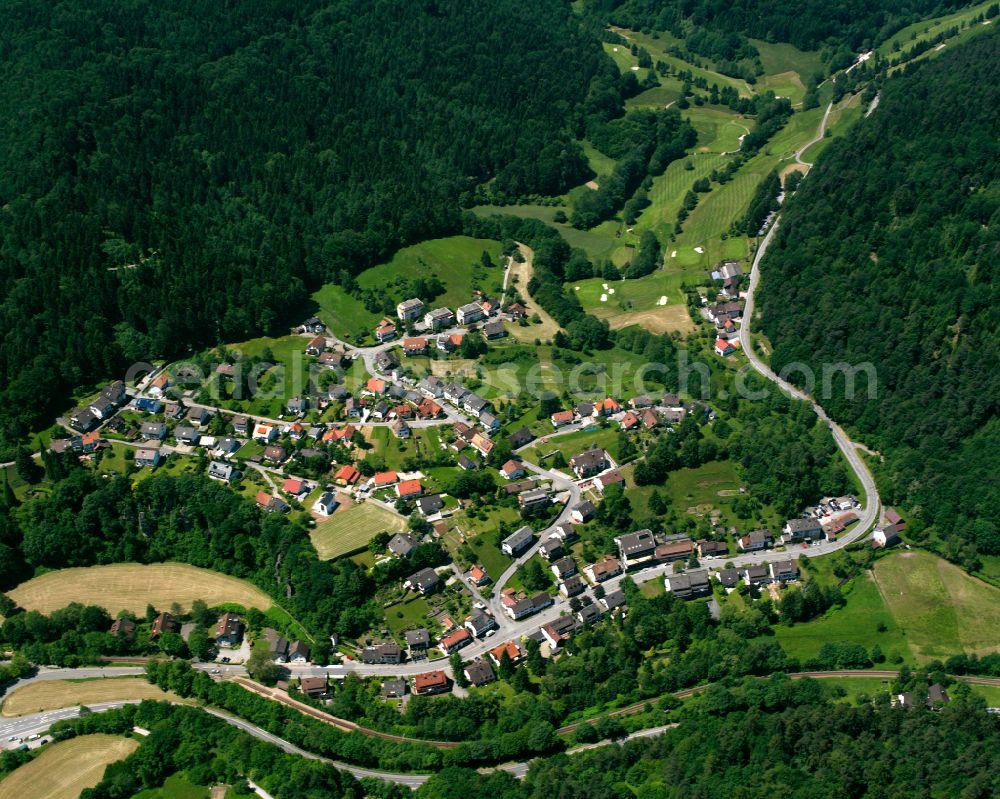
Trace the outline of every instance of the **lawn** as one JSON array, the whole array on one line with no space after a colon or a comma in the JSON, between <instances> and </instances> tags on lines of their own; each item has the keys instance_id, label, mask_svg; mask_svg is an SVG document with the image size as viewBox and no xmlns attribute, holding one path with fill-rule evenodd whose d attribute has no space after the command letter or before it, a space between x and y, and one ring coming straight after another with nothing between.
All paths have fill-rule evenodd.
<instances>
[{"instance_id":1,"label":"lawn","mask_svg":"<svg viewBox=\"0 0 1000 799\"><path fill-rule=\"evenodd\" d=\"M440 433L432 428L420 428L412 430L410 439L400 439L395 436L390 428L385 426L366 426L361 430L365 438L374 448L369 451L375 455L383 457L388 470L401 470L403 461L417 454L417 446L425 454L439 449Z\"/></svg>"},{"instance_id":2,"label":"lawn","mask_svg":"<svg viewBox=\"0 0 1000 799\"><path fill-rule=\"evenodd\" d=\"M316 527L310 531L310 538L321 560L327 560L363 549L371 538L380 532L399 532L406 529L406 522L403 518L380 506L369 502L365 502L337 511L331 516L317 523Z\"/></svg>"},{"instance_id":3,"label":"lawn","mask_svg":"<svg viewBox=\"0 0 1000 799\"><path fill-rule=\"evenodd\" d=\"M855 579L847 596L847 604L842 608L830 611L824 617L810 622L789 627L779 624L774 627L778 641L789 655L803 661L816 656L824 643L849 643L860 644L869 650L877 644L890 661L895 654L912 663L913 658L905 633L887 607L870 573L864 572ZM879 624L885 625L885 632L878 632Z\"/></svg>"},{"instance_id":4,"label":"lawn","mask_svg":"<svg viewBox=\"0 0 1000 799\"><path fill-rule=\"evenodd\" d=\"M758 79L757 87L761 91L772 90L778 97L788 97L796 105L802 102L806 84L811 76L826 71L818 51L803 51L790 44L784 43L773 43L751 39L751 43L760 53L765 75Z\"/></svg>"},{"instance_id":5,"label":"lawn","mask_svg":"<svg viewBox=\"0 0 1000 799\"><path fill-rule=\"evenodd\" d=\"M172 774L165 779L163 786L144 790L134 796L133 799L208 799L210 795L209 789L192 783L183 772Z\"/></svg>"},{"instance_id":6,"label":"lawn","mask_svg":"<svg viewBox=\"0 0 1000 799\"><path fill-rule=\"evenodd\" d=\"M388 628L398 640L402 641L402 632L417 627L423 627L428 625L427 615L431 611L427 601L423 596L411 595L404 601L390 606L384 609L384 613Z\"/></svg>"},{"instance_id":7,"label":"lawn","mask_svg":"<svg viewBox=\"0 0 1000 799\"><path fill-rule=\"evenodd\" d=\"M313 294L312 298L318 305L317 315L333 334L344 340L353 340L355 335L362 331L368 332L378 324L382 315L371 312L360 302L348 294L341 286L334 284L326 284Z\"/></svg>"},{"instance_id":8,"label":"lawn","mask_svg":"<svg viewBox=\"0 0 1000 799\"><path fill-rule=\"evenodd\" d=\"M95 786L101 779L108 764L123 759L133 752L139 745L136 740L112 735L92 734L48 745L37 758L18 768L0 782L0 796L53 799L76 799L83 790Z\"/></svg>"},{"instance_id":9,"label":"lawn","mask_svg":"<svg viewBox=\"0 0 1000 799\"><path fill-rule=\"evenodd\" d=\"M426 241L400 250L389 262L367 269L357 277L360 288L384 290L397 302L407 298L393 284L401 277L406 279L438 277L445 288L445 293L432 301L432 307L446 306L454 309L471 301L473 289L480 288L490 294L499 293L496 287L502 283L503 275L500 245L497 241L461 236ZM489 253L496 268L488 269L479 264L483 250Z\"/></svg>"},{"instance_id":10,"label":"lawn","mask_svg":"<svg viewBox=\"0 0 1000 799\"><path fill-rule=\"evenodd\" d=\"M179 696L166 692L140 677L123 677L88 680L47 680L30 683L13 691L3 700L2 713L3 717L11 717L80 705L88 705L123 700L136 700L149 699L161 701L180 701Z\"/></svg>"},{"instance_id":11,"label":"lawn","mask_svg":"<svg viewBox=\"0 0 1000 799\"><path fill-rule=\"evenodd\" d=\"M304 354L308 338L303 336L291 335L277 338L262 337L233 345L228 349L240 353L245 357L258 357L274 366L264 371L262 366L253 370L250 385L252 396L233 399L228 396L219 398L219 404L223 407L273 419L284 413L285 404L288 399L309 392L309 371L315 362Z\"/></svg>"},{"instance_id":12,"label":"lawn","mask_svg":"<svg viewBox=\"0 0 1000 799\"><path fill-rule=\"evenodd\" d=\"M969 576L957 566L926 552L913 551L896 553L877 562L874 570L877 583L885 602L908 639L915 656L920 661L944 657L961 652L983 654L999 651L1000 645L1000 590Z\"/></svg>"},{"instance_id":13,"label":"lawn","mask_svg":"<svg viewBox=\"0 0 1000 799\"><path fill-rule=\"evenodd\" d=\"M164 563L147 565L123 563L52 571L24 583L7 593L17 604L26 609L48 614L73 602L104 607L113 616L123 609L142 615L149 604L160 609L168 609L175 602L187 609L195 599L202 599L211 607L227 604L266 610L274 603L269 596L249 583L230 576L184 564Z\"/></svg>"},{"instance_id":14,"label":"lawn","mask_svg":"<svg viewBox=\"0 0 1000 799\"><path fill-rule=\"evenodd\" d=\"M552 469L551 459L555 452L561 452L567 462L574 456L594 446L605 449L614 459L617 454L617 442L619 431L617 424L604 428L597 427L595 422L596 429L590 430L586 429L563 435L555 435L547 441L536 443L521 453L526 460Z\"/></svg>"}]
</instances>

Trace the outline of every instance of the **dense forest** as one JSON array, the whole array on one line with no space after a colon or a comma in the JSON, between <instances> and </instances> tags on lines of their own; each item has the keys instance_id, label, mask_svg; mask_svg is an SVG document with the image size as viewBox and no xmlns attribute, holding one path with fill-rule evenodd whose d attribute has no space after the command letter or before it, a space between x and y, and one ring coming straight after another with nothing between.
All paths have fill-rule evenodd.
<instances>
[{"instance_id":1,"label":"dense forest","mask_svg":"<svg viewBox=\"0 0 1000 799\"><path fill-rule=\"evenodd\" d=\"M878 473L886 503L902 502L912 513L909 532L919 540L931 532L947 538L946 553L974 568L976 552L1000 555L1000 529L995 521L1000 489L990 455L1000 447L1000 347L1000 97L1000 36L992 31L933 61L924 61L885 82L878 111L830 146L791 201L762 267L761 307L764 329L774 346L773 365L778 369L796 360L811 365L819 376L823 364L872 362L878 375L876 386L859 373L854 398L845 395L843 376L822 401L834 416L850 424L886 458Z\"/></svg>"},{"instance_id":2,"label":"dense forest","mask_svg":"<svg viewBox=\"0 0 1000 799\"><path fill-rule=\"evenodd\" d=\"M461 770L437 775L417 792L418 799L454 799L485 794L498 799L605 799L609 797L636 797L640 799L678 799L689 797L748 797L783 796L831 799L925 797L956 797L986 799L1000 792L1000 767L994 754L1000 740L1000 722L984 712L984 703L963 688L955 691L956 699L939 712L922 709L906 710L866 704L856 707L832 700L819 682L776 679L752 682L735 690L715 689L676 727L659 736L631 741L619 747L602 747L572 756L562 755L534 762L523 783Z\"/></svg>"},{"instance_id":3,"label":"dense forest","mask_svg":"<svg viewBox=\"0 0 1000 799\"><path fill-rule=\"evenodd\" d=\"M124 362L178 354L220 341L241 340L308 311L307 289L342 272L357 272L405 244L458 229L460 197L485 180L514 195L527 192L557 193L591 175L576 139L588 118L608 119L621 111L617 70L564 2L544 0L526 5L512 0L478 4L441 0L416 5L398 0L268 1L234 4L188 0L178 3L48 2L25 0L6 4L0 55L0 103L8 112L0 144L0 438L9 441L66 403L68 390L118 370Z\"/></svg>"}]
</instances>

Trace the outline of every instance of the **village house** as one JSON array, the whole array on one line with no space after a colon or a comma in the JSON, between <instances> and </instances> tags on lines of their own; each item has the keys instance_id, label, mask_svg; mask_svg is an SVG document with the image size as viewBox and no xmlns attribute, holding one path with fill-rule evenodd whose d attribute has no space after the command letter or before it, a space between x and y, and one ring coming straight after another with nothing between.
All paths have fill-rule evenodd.
<instances>
[{"instance_id":1,"label":"village house","mask_svg":"<svg viewBox=\"0 0 1000 799\"><path fill-rule=\"evenodd\" d=\"M432 695L446 692L450 690L450 684L447 676L445 672L440 670L416 675L413 680L412 692L416 695Z\"/></svg>"},{"instance_id":2,"label":"village house","mask_svg":"<svg viewBox=\"0 0 1000 799\"><path fill-rule=\"evenodd\" d=\"M518 494L518 504L521 511L529 511L552 503L552 501L549 495L544 489L539 488L529 489Z\"/></svg>"},{"instance_id":3,"label":"village house","mask_svg":"<svg viewBox=\"0 0 1000 799\"><path fill-rule=\"evenodd\" d=\"M488 654L489 657L495 665L499 666L505 653L509 659L515 665L524 659L525 653L517 642L511 640L503 643L491 649Z\"/></svg>"},{"instance_id":4,"label":"village house","mask_svg":"<svg viewBox=\"0 0 1000 799\"><path fill-rule=\"evenodd\" d=\"M899 542L899 538L896 525L894 524L887 524L876 528L872 536L872 540L873 546L880 548L890 547Z\"/></svg>"},{"instance_id":5,"label":"village house","mask_svg":"<svg viewBox=\"0 0 1000 799\"><path fill-rule=\"evenodd\" d=\"M383 698L388 699L398 699L402 698L406 695L408 688L407 682L401 678L393 678L383 681L381 688L381 693Z\"/></svg>"},{"instance_id":6,"label":"village house","mask_svg":"<svg viewBox=\"0 0 1000 799\"><path fill-rule=\"evenodd\" d=\"M550 568L553 574L557 580L561 581L573 575L577 572L577 566L571 557L563 557L553 563Z\"/></svg>"},{"instance_id":7,"label":"village house","mask_svg":"<svg viewBox=\"0 0 1000 799\"><path fill-rule=\"evenodd\" d=\"M511 459L504 463L500 470L500 475L509 480L521 478L521 477L525 476L525 470L523 465L519 462Z\"/></svg>"},{"instance_id":8,"label":"village house","mask_svg":"<svg viewBox=\"0 0 1000 799\"><path fill-rule=\"evenodd\" d=\"M428 568L424 568L406 578L403 584L405 588L415 591L423 595L427 595L433 592L438 585L440 581L438 576L434 569Z\"/></svg>"},{"instance_id":9,"label":"village house","mask_svg":"<svg viewBox=\"0 0 1000 799\"><path fill-rule=\"evenodd\" d=\"M266 491L259 491L256 495L255 500L257 505L268 513L275 512L283 513L288 511L289 507L280 497L274 496Z\"/></svg>"},{"instance_id":10,"label":"village house","mask_svg":"<svg viewBox=\"0 0 1000 799\"><path fill-rule=\"evenodd\" d=\"M400 558L409 556L416 549L418 545L413 536L408 533L400 533L393 536L389 541L386 548L395 556Z\"/></svg>"},{"instance_id":11,"label":"village house","mask_svg":"<svg viewBox=\"0 0 1000 799\"><path fill-rule=\"evenodd\" d=\"M479 452L484 458L488 457L496 443L484 435L478 432L473 435L471 442L471 446Z\"/></svg>"},{"instance_id":12,"label":"village house","mask_svg":"<svg viewBox=\"0 0 1000 799\"><path fill-rule=\"evenodd\" d=\"M285 461L287 457L287 453L284 447L280 445L269 445L263 449L263 457L264 459L273 463L280 463Z\"/></svg>"},{"instance_id":13,"label":"village house","mask_svg":"<svg viewBox=\"0 0 1000 799\"><path fill-rule=\"evenodd\" d=\"M746 585L751 586L759 586L764 585L770 582L769 571L767 567L763 565L752 565L742 569L743 580Z\"/></svg>"},{"instance_id":14,"label":"village house","mask_svg":"<svg viewBox=\"0 0 1000 799\"><path fill-rule=\"evenodd\" d=\"M403 347L404 355L411 357L426 354L427 350L427 342L426 338L420 337L409 337L403 339Z\"/></svg>"},{"instance_id":15,"label":"village house","mask_svg":"<svg viewBox=\"0 0 1000 799\"><path fill-rule=\"evenodd\" d=\"M282 491L293 497L299 497L309 491L308 485L303 480L296 478L286 478L282 485Z\"/></svg>"},{"instance_id":16,"label":"village house","mask_svg":"<svg viewBox=\"0 0 1000 799\"><path fill-rule=\"evenodd\" d=\"M633 431L639 428L641 424L640 418L632 411L627 411L620 420L620 426L623 431Z\"/></svg>"},{"instance_id":17,"label":"village house","mask_svg":"<svg viewBox=\"0 0 1000 799\"><path fill-rule=\"evenodd\" d=\"M433 331L439 330L450 326L454 323L455 315L451 310L445 307L441 307L428 312L424 315L424 322L426 327Z\"/></svg>"},{"instance_id":18,"label":"village house","mask_svg":"<svg viewBox=\"0 0 1000 799\"><path fill-rule=\"evenodd\" d=\"M606 612L612 612L619 609L624 609L626 603L624 591L620 589L608 593L598 601Z\"/></svg>"},{"instance_id":19,"label":"village house","mask_svg":"<svg viewBox=\"0 0 1000 799\"><path fill-rule=\"evenodd\" d=\"M478 659L467 664L463 669L465 677L470 684L477 687L487 684L495 680L495 675L493 670L489 663L481 659Z\"/></svg>"},{"instance_id":20,"label":"village house","mask_svg":"<svg viewBox=\"0 0 1000 799\"><path fill-rule=\"evenodd\" d=\"M508 334L502 321L495 321L487 323L483 327L483 333L487 340L492 340L504 337Z\"/></svg>"},{"instance_id":21,"label":"village house","mask_svg":"<svg viewBox=\"0 0 1000 799\"><path fill-rule=\"evenodd\" d=\"M795 518L787 521L783 528L782 541L787 544L821 539L824 535L821 524L815 518Z\"/></svg>"},{"instance_id":22,"label":"village house","mask_svg":"<svg viewBox=\"0 0 1000 799\"><path fill-rule=\"evenodd\" d=\"M420 659L426 657L430 644L430 637L426 628L420 628L419 629L407 631L404 636L407 647L407 653L411 660Z\"/></svg>"},{"instance_id":23,"label":"village house","mask_svg":"<svg viewBox=\"0 0 1000 799\"><path fill-rule=\"evenodd\" d=\"M166 437L167 429L165 424L158 422L143 422L140 428L140 432L142 437L147 440L162 440Z\"/></svg>"},{"instance_id":24,"label":"village house","mask_svg":"<svg viewBox=\"0 0 1000 799\"><path fill-rule=\"evenodd\" d=\"M312 510L319 515L324 516L329 516L334 513L339 504L335 494L327 490L313 503Z\"/></svg>"},{"instance_id":25,"label":"village house","mask_svg":"<svg viewBox=\"0 0 1000 799\"><path fill-rule=\"evenodd\" d=\"M696 543L697 552L699 558L704 558L720 556L724 556L728 554L728 548L726 542L703 539Z\"/></svg>"},{"instance_id":26,"label":"village house","mask_svg":"<svg viewBox=\"0 0 1000 799\"><path fill-rule=\"evenodd\" d=\"M760 551L771 546L772 542L772 537L769 529L760 529L752 531L746 535L739 538L737 543L741 551L746 552Z\"/></svg>"},{"instance_id":27,"label":"village house","mask_svg":"<svg viewBox=\"0 0 1000 799\"><path fill-rule=\"evenodd\" d=\"M299 690L305 696L312 699L319 699L326 698L329 694L329 688L328 681L326 676L309 677L304 676L299 679Z\"/></svg>"},{"instance_id":28,"label":"village house","mask_svg":"<svg viewBox=\"0 0 1000 799\"><path fill-rule=\"evenodd\" d=\"M318 356L326 350L326 341L325 337L321 335L318 335L310 339L305 348L305 353L310 356Z\"/></svg>"},{"instance_id":29,"label":"village house","mask_svg":"<svg viewBox=\"0 0 1000 799\"><path fill-rule=\"evenodd\" d=\"M615 466L614 462L604 449L592 448L572 457L569 462L570 467L578 479L590 477L600 472Z\"/></svg>"},{"instance_id":30,"label":"village house","mask_svg":"<svg viewBox=\"0 0 1000 799\"><path fill-rule=\"evenodd\" d=\"M572 633L579 629L579 623L575 617L571 616L563 616L542 627L542 633L545 640L553 650L557 649L571 637Z\"/></svg>"},{"instance_id":31,"label":"village house","mask_svg":"<svg viewBox=\"0 0 1000 799\"><path fill-rule=\"evenodd\" d=\"M610 555L606 555L596 563L586 566L584 571L592 583L601 583L613 577L620 575L623 571L621 563L618 559Z\"/></svg>"},{"instance_id":32,"label":"village house","mask_svg":"<svg viewBox=\"0 0 1000 799\"><path fill-rule=\"evenodd\" d=\"M737 351L737 347L734 343L723 338L718 338L715 343L714 349L717 354L724 357L729 355Z\"/></svg>"},{"instance_id":33,"label":"village house","mask_svg":"<svg viewBox=\"0 0 1000 799\"><path fill-rule=\"evenodd\" d=\"M134 637L137 625L133 620L126 618L117 618L111 625L109 632L112 637L130 639Z\"/></svg>"},{"instance_id":34,"label":"village house","mask_svg":"<svg viewBox=\"0 0 1000 799\"><path fill-rule=\"evenodd\" d=\"M469 644L473 641L473 637L469 630L464 627L460 627L440 638L439 642L440 648L447 654L451 654L461 648Z\"/></svg>"},{"instance_id":35,"label":"village house","mask_svg":"<svg viewBox=\"0 0 1000 799\"><path fill-rule=\"evenodd\" d=\"M476 564L471 567L468 578L470 582L478 587L488 584L491 580L488 574L481 564Z\"/></svg>"},{"instance_id":36,"label":"village house","mask_svg":"<svg viewBox=\"0 0 1000 799\"><path fill-rule=\"evenodd\" d=\"M423 312L424 305L422 301L416 298L411 298L397 304L397 316L399 320L405 322L414 320L420 317Z\"/></svg>"},{"instance_id":37,"label":"village house","mask_svg":"<svg viewBox=\"0 0 1000 799\"><path fill-rule=\"evenodd\" d=\"M798 579L798 569L796 565L791 559L783 561L773 561L769 563L769 577L774 582L786 583Z\"/></svg>"},{"instance_id":38,"label":"village house","mask_svg":"<svg viewBox=\"0 0 1000 799\"><path fill-rule=\"evenodd\" d=\"M532 442L536 436L526 427L522 427L508 436L509 443L512 449L516 450Z\"/></svg>"},{"instance_id":39,"label":"village house","mask_svg":"<svg viewBox=\"0 0 1000 799\"><path fill-rule=\"evenodd\" d=\"M379 343L385 343L392 340L396 337L396 326L387 319L383 319L376 327L374 331L374 336Z\"/></svg>"},{"instance_id":40,"label":"village house","mask_svg":"<svg viewBox=\"0 0 1000 799\"><path fill-rule=\"evenodd\" d=\"M654 552L654 559L659 562L668 562L680 560L686 560L695 554L695 544L688 538L682 534L673 540L670 540L658 545Z\"/></svg>"},{"instance_id":41,"label":"village house","mask_svg":"<svg viewBox=\"0 0 1000 799\"><path fill-rule=\"evenodd\" d=\"M158 614L154 619L151 626L150 637L154 639L165 633L174 632L179 628L176 619L169 613L164 611Z\"/></svg>"},{"instance_id":42,"label":"village house","mask_svg":"<svg viewBox=\"0 0 1000 799\"><path fill-rule=\"evenodd\" d=\"M553 413L550 418L553 427L558 428L574 422L574 415L572 411L566 410Z\"/></svg>"},{"instance_id":43,"label":"village house","mask_svg":"<svg viewBox=\"0 0 1000 799\"><path fill-rule=\"evenodd\" d=\"M523 526L516 531L501 541L501 551L505 554L511 557L516 557L531 546L534 540L534 532L530 526Z\"/></svg>"},{"instance_id":44,"label":"village house","mask_svg":"<svg viewBox=\"0 0 1000 799\"><path fill-rule=\"evenodd\" d=\"M144 466L154 467L158 466L161 460L161 454L160 449L146 448L136 450L134 458L135 465L139 467L146 467Z\"/></svg>"},{"instance_id":45,"label":"village house","mask_svg":"<svg viewBox=\"0 0 1000 799\"><path fill-rule=\"evenodd\" d=\"M707 571L699 570L666 575L664 579L666 591L678 598L687 600L707 596L711 593L711 587Z\"/></svg>"},{"instance_id":46,"label":"village house","mask_svg":"<svg viewBox=\"0 0 1000 799\"><path fill-rule=\"evenodd\" d=\"M230 612L225 612L219 617L215 634L215 641L218 646L231 648L239 646L243 639L244 627L243 623L239 616Z\"/></svg>"},{"instance_id":47,"label":"village house","mask_svg":"<svg viewBox=\"0 0 1000 799\"><path fill-rule=\"evenodd\" d=\"M378 472L372 478L375 489L381 489L396 484L398 481L398 474L394 471L388 471L386 472Z\"/></svg>"},{"instance_id":48,"label":"village house","mask_svg":"<svg viewBox=\"0 0 1000 799\"><path fill-rule=\"evenodd\" d=\"M596 479L594 483L595 486L602 494L608 487L617 485L624 488L625 482L624 478L618 469L614 469L600 474Z\"/></svg>"},{"instance_id":49,"label":"village house","mask_svg":"<svg viewBox=\"0 0 1000 799\"><path fill-rule=\"evenodd\" d=\"M596 511L594 504L589 500L584 500L572 508L570 518L572 523L577 524L581 524L590 520Z\"/></svg>"},{"instance_id":50,"label":"village house","mask_svg":"<svg viewBox=\"0 0 1000 799\"><path fill-rule=\"evenodd\" d=\"M396 486L396 491L398 496L403 499L411 499L420 496L423 492L423 487L419 480L415 479L411 479L399 482Z\"/></svg>"},{"instance_id":51,"label":"village house","mask_svg":"<svg viewBox=\"0 0 1000 799\"><path fill-rule=\"evenodd\" d=\"M257 441L264 443L269 443L275 440L279 435L278 431L273 425L263 424L258 424L254 426L252 438Z\"/></svg>"},{"instance_id":52,"label":"village house","mask_svg":"<svg viewBox=\"0 0 1000 799\"><path fill-rule=\"evenodd\" d=\"M558 590L560 594L567 599L580 594L584 592L587 586L583 579L578 575L572 575L558 583Z\"/></svg>"},{"instance_id":53,"label":"village house","mask_svg":"<svg viewBox=\"0 0 1000 799\"><path fill-rule=\"evenodd\" d=\"M516 601L511 605L504 608L510 618L515 621L533 614L553 604L553 598L547 593L541 592L531 597L526 597Z\"/></svg>"},{"instance_id":54,"label":"village house","mask_svg":"<svg viewBox=\"0 0 1000 799\"><path fill-rule=\"evenodd\" d=\"M461 306L457 309L456 318L459 325L465 326L483 319L486 315L480 303L473 302Z\"/></svg>"},{"instance_id":55,"label":"village house","mask_svg":"<svg viewBox=\"0 0 1000 799\"><path fill-rule=\"evenodd\" d=\"M498 627L497 623L493 616L482 610L476 609L465 619L464 626L474 637L479 638L483 636L488 632Z\"/></svg>"},{"instance_id":56,"label":"village house","mask_svg":"<svg viewBox=\"0 0 1000 799\"><path fill-rule=\"evenodd\" d=\"M432 516L440 512L444 507L444 501L440 494L435 494L417 499L416 504L416 509L422 516L427 517Z\"/></svg>"},{"instance_id":57,"label":"village house","mask_svg":"<svg viewBox=\"0 0 1000 799\"><path fill-rule=\"evenodd\" d=\"M402 650L395 642L386 642L365 647L362 651L362 662L367 665L398 665L402 660Z\"/></svg>"},{"instance_id":58,"label":"village house","mask_svg":"<svg viewBox=\"0 0 1000 799\"><path fill-rule=\"evenodd\" d=\"M625 568L630 568L653 559L657 544L656 539L651 530L643 529L626 535L619 536L614 539L619 551L619 556Z\"/></svg>"},{"instance_id":59,"label":"village house","mask_svg":"<svg viewBox=\"0 0 1000 799\"><path fill-rule=\"evenodd\" d=\"M548 561L552 562L564 556L565 552L563 541L558 537L554 536L550 536L539 547L539 554Z\"/></svg>"}]
</instances>

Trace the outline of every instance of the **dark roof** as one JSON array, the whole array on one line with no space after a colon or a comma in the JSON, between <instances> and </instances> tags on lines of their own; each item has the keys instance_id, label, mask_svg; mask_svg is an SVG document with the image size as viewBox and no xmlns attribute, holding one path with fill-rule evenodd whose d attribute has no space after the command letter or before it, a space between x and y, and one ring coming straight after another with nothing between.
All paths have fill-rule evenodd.
<instances>
[{"instance_id":1,"label":"dark roof","mask_svg":"<svg viewBox=\"0 0 1000 799\"><path fill-rule=\"evenodd\" d=\"M477 686L492 682L495 678L495 674L490 664L484 660L476 660L466 665L464 671L470 683Z\"/></svg>"}]
</instances>

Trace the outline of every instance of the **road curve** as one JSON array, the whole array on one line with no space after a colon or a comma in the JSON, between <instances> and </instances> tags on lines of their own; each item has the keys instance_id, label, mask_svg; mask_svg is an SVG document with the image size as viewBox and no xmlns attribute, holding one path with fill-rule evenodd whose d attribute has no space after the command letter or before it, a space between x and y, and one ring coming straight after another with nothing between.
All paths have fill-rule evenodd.
<instances>
[{"instance_id":1,"label":"road curve","mask_svg":"<svg viewBox=\"0 0 1000 799\"><path fill-rule=\"evenodd\" d=\"M842 546L859 539L877 522L881 509L881 501L874 478L859 452L860 445L851 440L840 425L831 419L823 407L813 398L775 373L758 354L753 343L751 331L755 308L755 296L760 277L760 264L778 229L781 219L780 213L759 246L754 256L741 327L739 331L741 347L753 369L778 386L783 392L796 399L808 402L819 417L829 428L835 441L855 475L865 494L865 503L858 522L851 531L842 537L838 543ZM810 146L823 138L828 118L832 108L832 102L824 114L817 135L795 154L801 164L801 154Z\"/></svg>"}]
</instances>

